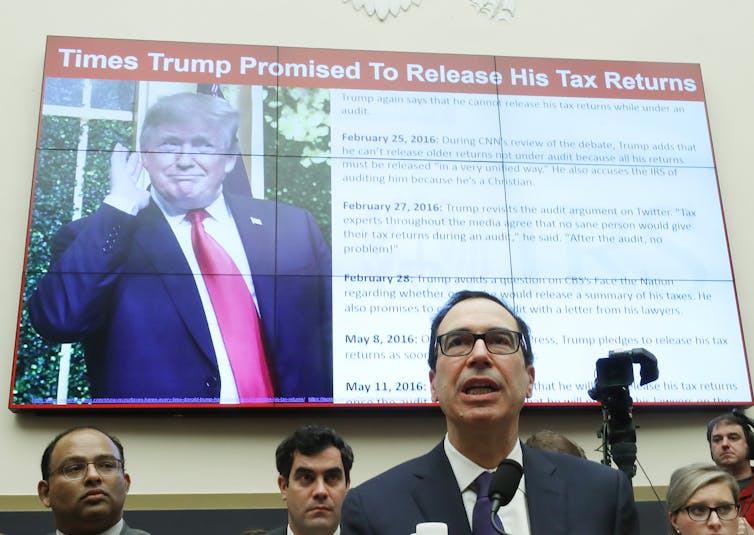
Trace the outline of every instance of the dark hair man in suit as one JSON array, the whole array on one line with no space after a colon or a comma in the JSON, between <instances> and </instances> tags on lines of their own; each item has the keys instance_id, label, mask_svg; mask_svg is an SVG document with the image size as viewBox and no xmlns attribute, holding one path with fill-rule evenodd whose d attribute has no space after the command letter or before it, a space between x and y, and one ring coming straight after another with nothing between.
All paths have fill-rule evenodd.
<instances>
[{"instance_id":1,"label":"dark hair man in suit","mask_svg":"<svg viewBox=\"0 0 754 535\"><path fill-rule=\"evenodd\" d=\"M97 428L84 426L71 428L57 435L45 449L41 462L42 479L38 484L38 494L43 504L52 510L58 535L150 535L143 531L129 528L123 520L123 508L131 480L129 473L125 471L123 446L115 437Z\"/></svg>"},{"instance_id":2,"label":"dark hair man in suit","mask_svg":"<svg viewBox=\"0 0 754 535\"><path fill-rule=\"evenodd\" d=\"M706 435L709 444L711 457L715 464L733 476L738 483L740 492L739 497L740 508L739 513L750 525L754 525L754 472L750 462L753 453L751 449L753 441L751 428L745 420L731 413L727 413L717 416L708 422Z\"/></svg>"},{"instance_id":3,"label":"dark hair man in suit","mask_svg":"<svg viewBox=\"0 0 754 535\"><path fill-rule=\"evenodd\" d=\"M276 464L279 474L277 483L288 510L288 525L269 531L268 535L332 535L338 535L340 531L340 517L343 500L350 486L350 471L353 464L354 456L352 449L334 430L324 427L311 425L301 427L280 443L276 450Z\"/></svg>"},{"instance_id":4,"label":"dark hair man in suit","mask_svg":"<svg viewBox=\"0 0 754 535\"><path fill-rule=\"evenodd\" d=\"M407 535L414 532L417 524L425 522L443 522L451 535L477 535L491 528L490 514L476 514L477 500L483 508L487 492L478 489L503 460L512 459L523 465L523 476L510 503L500 509L498 516L505 531L517 535L593 534L638 535L638 516L629 479L620 471L576 457L527 447L519 440L519 417L526 398L531 396L535 377L529 330L527 324L498 298L486 292L462 291L453 295L432 321L430 337L429 358L432 399L438 402L445 416L447 433L443 441L427 454L397 466L350 490L343 507L343 535Z\"/></svg>"}]
</instances>

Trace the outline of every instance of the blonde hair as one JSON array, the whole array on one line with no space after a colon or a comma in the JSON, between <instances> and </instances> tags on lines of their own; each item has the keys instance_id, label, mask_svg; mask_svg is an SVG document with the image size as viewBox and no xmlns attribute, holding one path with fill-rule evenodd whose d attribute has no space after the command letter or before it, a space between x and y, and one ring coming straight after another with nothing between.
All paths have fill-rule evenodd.
<instances>
[{"instance_id":1,"label":"blonde hair","mask_svg":"<svg viewBox=\"0 0 754 535\"><path fill-rule=\"evenodd\" d=\"M667 491L666 500L668 511L672 514L677 514L687 503L690 498L700 489L714 483L725 483L730 490L735 504L738 504L739 492L738 484L734 477L714 464L702 463L694 463L677 469L672 473ZM671 524L669 533L676 533Z\"/></svg>"}]
</instances>

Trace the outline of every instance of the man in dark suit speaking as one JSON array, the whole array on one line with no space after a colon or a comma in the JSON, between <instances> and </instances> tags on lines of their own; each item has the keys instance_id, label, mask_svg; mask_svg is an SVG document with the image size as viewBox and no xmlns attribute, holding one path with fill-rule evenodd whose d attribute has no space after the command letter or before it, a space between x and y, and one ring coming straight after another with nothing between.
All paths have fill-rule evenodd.
<instances>
[{"instance_id":1,"label":"man in dark suit speaking","mask_svg":"<svg viewBox=\"0 0 754 535\"><path fill-rule=\"evenodd\" d=\"M426 455L406 462L352 489L344 501L342 517L342 535L408 535L414 533L417 524L425 522L443 522L451 535L481 535L492 530L489 500L481 482L505 459L512 459L523 465L523 476L509 504L499 509L499 528L513 535L565 535L569 534L638 535L638 518L630 483L623 472L577 457L530 448L521 444L519 437L519 415L525 399L531 395L534 381L533 359L528 326L498 299L488 293L463 291L453 295L433 320L430 339L430 375L432 398L438 402L446 417L447 433L445 439ZM480 513L486 504L487 514Z\"/></svg>"},{"instance_id":2,"label":"man in dark suit speaking","mask_svg":"<svg viewBox=\"0 0 754 535\"><path fill-rule=\"evenodd\" d=\"M266 403L274 401L324 401L332 398L331 254L313 217L308 211L280 203L223 193L223 181L238 159L238 113L224 99L202 94L182 93L161 98L147 111L140 136L141 152L130 154L118 145L111 156L111 191L94 214L63 226L53 238L51 266L28 302L33 327L51 342L83 342L93 400L118 402L215 401L226 403ZM136 184L143 166L150 176L151 188L147 191Z\"/></svg>"}]
</instances>

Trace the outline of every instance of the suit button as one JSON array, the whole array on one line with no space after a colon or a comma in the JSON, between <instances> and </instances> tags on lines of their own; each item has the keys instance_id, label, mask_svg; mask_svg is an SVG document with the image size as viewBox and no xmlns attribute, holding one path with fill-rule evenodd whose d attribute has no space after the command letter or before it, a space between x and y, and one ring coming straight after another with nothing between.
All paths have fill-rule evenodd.
<instances>
[{"instance_id":1,"label":"suit button","mask_svg":"<svg viewBox=\"0 0 754 535\"><path fill-rule=\"evenodd\" d=\"M215 386L219 383L219 378L215 376L210 376L205 382L205 386L209 388L211 388Z\"/></svg>"}]
</instances>

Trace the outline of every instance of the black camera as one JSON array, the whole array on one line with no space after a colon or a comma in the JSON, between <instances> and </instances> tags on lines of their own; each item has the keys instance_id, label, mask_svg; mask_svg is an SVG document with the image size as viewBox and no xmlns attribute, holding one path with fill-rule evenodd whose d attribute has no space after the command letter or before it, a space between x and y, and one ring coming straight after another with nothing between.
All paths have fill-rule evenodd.
<instances>
[{"instance_id":1,"label":"black camera","mask_svg":"<svg viewBox=\"0 0 754 535\"><path fill-rule=\"evenodd\" d=\"M610 389L623 387L627 387L634 382L633 363L640 363L640 385L645 385L658 379L659 375L657 360L655 356L644 348L638 348L626 351L610 351L607 358L598 359L596 363L596 378L594 387L588 391L589 396L596 401L601 401L604 393Z\"/></svg>"},{"instance_id":2,"label":"black camera","mask_svg":"<svg viewBox=\"0 0 754 535\"><path fill-rule=\"evenodd\" d=\"M636 435L632 412L633 403L628 388L634 381L633 364L640 364L640 384L644 385L654 381L659 377L657 360L653 354L642 348L623 351L610 351L607 358L598 359L596 363L596 377L594 387L588 390L589 397L601 403L603 415L603 424L598 434L603 440L603 464L610 465L611 459L615 460L617 466L631 478L636 474Z\"/></svg>"}]
</instances>

